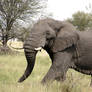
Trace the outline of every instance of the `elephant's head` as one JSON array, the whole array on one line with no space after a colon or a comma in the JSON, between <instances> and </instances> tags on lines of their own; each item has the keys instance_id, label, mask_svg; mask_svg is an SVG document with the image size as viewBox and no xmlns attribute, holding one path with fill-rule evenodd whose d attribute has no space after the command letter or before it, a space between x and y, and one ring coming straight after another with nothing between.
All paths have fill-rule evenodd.
<instances>
[{"instance_id":1,"label":"elephant's head","mask_svg":"<svg viewBox=\"0 0 92 92\"><path fill-rule=\"evenodd\" d=\"M70 35L70 31L74 31L76 29L69 23L63 22L51 19L43 19L45 20L41 20L36 23L33 27L30 34L26 40L25 39L24 48L25 54L27 61L28 64L26 70L24 74L20 79L19 82L21 82L25 80L31 73L33 69L35 62L36 53L42 48L46 47L46 46L50 48L52 51L54 53L59 51L63 49L61 47L62 47L65 48L65 45L62 45L66 43L62 42L64 43L62 44L60 37L62 34L62 38L65 33L67 34L66 36L67 38L67 35ZM75 36L73 40L76 40L76 36ZM58 44L59 47L57 47ZM59 45L60 45L62 46L60 47ZM64 40L65 42L65 39Z\"/></svg>"}]
</instances>

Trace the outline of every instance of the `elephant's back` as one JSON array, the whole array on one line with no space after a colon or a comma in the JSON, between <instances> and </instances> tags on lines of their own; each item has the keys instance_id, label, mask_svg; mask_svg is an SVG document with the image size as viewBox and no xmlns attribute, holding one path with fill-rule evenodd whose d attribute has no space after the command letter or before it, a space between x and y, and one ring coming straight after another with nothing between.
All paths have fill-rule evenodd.
<instances>
[{"instance_id":1,"label":"elephant's back","mask_svg":"<svg viewBox=\"0 0 92 92\"><path fill-rule=\"evenodd\" d=\"M88 42L88 40L92 41L92 31L77 31L78 34L80 38L80 39L84 40L83 39L86 41L87 40Z\"/></svg>"},{"instance_id":2,"label":"elephant's back","mask_svg":"<svg viewBox=\"0 0 92 92\"><path fill-rule=\"evenodd\" d=\"M79 38L79 42L78 42L81 47L86 49L86 48L92 47L92 31L85 31L81 32L78 32ZM92 48L90 48L90 49L91 49Z\"/></svg>"},{"instance_id":3,"label":"elephant's back","mask_svg":"<svg viewBox=\"0 0 92 92\"><path fill-rule=\"evenodd\" d=\"M77 66L78 66L84 69L89 69L87 70L92 69L92 31L90 32L86 31L84 32L79 32L79 35L80 39L77 45L79 56L80 54L79 61L77 62Z\"/></svg>"}]
</instances>

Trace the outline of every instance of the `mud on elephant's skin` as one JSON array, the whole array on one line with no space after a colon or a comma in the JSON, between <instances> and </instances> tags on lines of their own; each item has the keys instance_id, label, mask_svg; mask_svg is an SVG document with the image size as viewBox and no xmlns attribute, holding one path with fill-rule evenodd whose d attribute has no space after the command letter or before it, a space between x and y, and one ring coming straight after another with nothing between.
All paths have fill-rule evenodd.
<instances>
[{"instance_id":1,"label":"mud on elephant's skin","mask_svg":"<svg viewBox=\"0 0 92 92\"><path fill-rule=\"evenodd\" d=\"M63 21L60 21L52 19L47 18L39 21L35 24L34 25L30 33L30 34L26 40L25 39L24 46L24 50L27 61L27 67L24 74L23 75L20 79L19 82L21 82L25 80L31 73L34 67L35 62L35 58L38 51L42 48L45 50L46 50L50 57L52 62L52 64L49 70L41 82L45 84L46 83L49 81L59 80L60 81L64 79L65 79L66 72L67 72L69 68L75 69L76 70L80 72L85 74L92 75L92 32L90 31L86 31L82 32L76 31L75 27L71 24L67 22Z\"/></svg>"}]
</instances>

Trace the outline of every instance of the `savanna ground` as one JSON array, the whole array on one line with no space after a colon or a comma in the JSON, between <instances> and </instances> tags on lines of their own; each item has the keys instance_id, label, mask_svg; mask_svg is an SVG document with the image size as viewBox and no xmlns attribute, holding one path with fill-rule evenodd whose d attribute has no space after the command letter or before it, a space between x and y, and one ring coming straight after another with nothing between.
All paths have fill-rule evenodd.
<instances>
[{"instance_id":1,"label":"savanna ground","mask_svg":"<svg viewBox=\"0 0 92 92\"><path fill-rule=\"evenodd\" d=\"M75 71L70 69L67 73L67 77L65 82L61 83L61 84L55 81L53 84L46 86L42 86L40 83L40 82L44 76L47 72L51 64L51 62L48 55L44 51L40 52L37 54L36 63L33 71L30 77L22 83L19 83L17 82L18 80L22 75L23 74L26 67L26 60L24 56L23 51L20 51L22 52L18 54L6 55L0 55L0 92L92 92L92 88L90 86L90 76L86 75L84 75Z\"/></svg>"}]
</instances>

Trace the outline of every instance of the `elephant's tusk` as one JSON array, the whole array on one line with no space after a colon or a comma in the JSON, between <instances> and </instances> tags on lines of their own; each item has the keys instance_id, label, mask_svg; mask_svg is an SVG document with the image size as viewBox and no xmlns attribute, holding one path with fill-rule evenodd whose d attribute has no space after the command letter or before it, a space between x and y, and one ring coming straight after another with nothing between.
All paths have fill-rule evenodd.
<instances>
[{"instance_id":1,"label":"elephant's tusk","mask_svg":"<svg viewBox=\"0 0 92 92\"><path fill-rule=\"evenodd\" d=\"M35 48L36 51L41 51L42 47L37 47L39 48Z\"/></svg>"}]
</instances>

